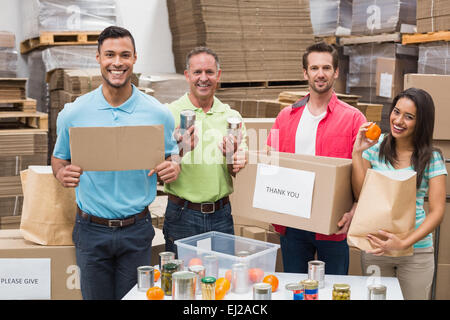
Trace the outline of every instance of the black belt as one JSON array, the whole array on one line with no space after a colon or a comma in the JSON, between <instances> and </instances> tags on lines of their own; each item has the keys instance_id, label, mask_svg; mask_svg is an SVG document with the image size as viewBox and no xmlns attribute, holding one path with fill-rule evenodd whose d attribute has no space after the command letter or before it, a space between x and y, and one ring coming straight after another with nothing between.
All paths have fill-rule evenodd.
<instances>
[{"instance_id":1,"label":"black belt","mask_svg":"<svg viewBox=\"0 0 450 320\"><path fill-rule=\"evenodd\" d=\"M215 202L194 203L171 194L168 194L168 200L180 206L184 206L187 201L187 208L191 209L192 210L199 211L205 214L213 213L218 210L222 209L224 206L230 202L228 196L224 197L221 199Z\"/></svg>"},{"instance_id":2,"label":"black belt","mask_svg":"<svg viewBox=\"0 0 450 320\"><path fill-rule=\"evenodd\" d=\"M131 225L132 225L138 220L139 220L143 218L147 215L148 211L148 207L147 207L141 212L126 218L122 219L108 219L95 216L88 214L83 211L78 207L77 206L77 211L81 218L86 219L84 220L89 220L94 223L104 225L110 227L125 227Z\"/></svg>"}]
</instances>

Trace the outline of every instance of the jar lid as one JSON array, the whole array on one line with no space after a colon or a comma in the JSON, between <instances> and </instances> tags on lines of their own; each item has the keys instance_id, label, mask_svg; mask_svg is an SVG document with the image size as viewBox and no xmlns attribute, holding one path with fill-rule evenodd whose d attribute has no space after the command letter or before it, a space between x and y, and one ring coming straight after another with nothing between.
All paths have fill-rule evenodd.
<instances>
[{"instance_id":1,"label":"jar lid","mask_svg":"<svg viewBox=\"0 0 450 320\"><path fill-rule=\"evenodd\" d=\"M216 279L213 277L205 277L201 279L202 283L208 284L212 284L216 282Z\"/></svg>"},{"instance_id":2,"label":"jar lid","mask_svg":"<svg viewBox=\"0 0 450 320\"><path fill-rule=\"evenodd\" d=\"M176 270L178 267L178 265L174 263L167 263L163 265L163 270L172 271L172 270Z\"/></svg>"},{"instance_id":3,"label":"jar lid","mask_svg":"<svg viewBox=\"0 0 450 320\"><path fill-rule=\"evenodd\" d=\"M306 280L301 281L301 284L303 284L305 289L311 290L316 289L318 288L318 284L319 284L317 280L308 279L304 279Z\"/></svg>"},{"instance_id":4,"label":"jar lid","mask_svg":"<svg viewBox=\"0 0 450 320\"><path fill-rule=\"evenodd\" d=\"M350 290L350 285L346 284L334 284L333 287L334 290L339 291L346 291Z\"/></svg>"}]
</instances>

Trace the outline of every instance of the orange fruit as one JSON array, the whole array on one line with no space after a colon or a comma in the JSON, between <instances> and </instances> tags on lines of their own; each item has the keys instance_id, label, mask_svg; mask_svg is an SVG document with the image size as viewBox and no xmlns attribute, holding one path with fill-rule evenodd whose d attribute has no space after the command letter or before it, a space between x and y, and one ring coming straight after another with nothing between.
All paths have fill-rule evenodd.
<instances>
[{"instance_id":1,"label":"orange fruit","mask_svg":"<svg viewBox=\"0 0 450 320\"><path fill-rule=\"evenodd\" d=\"M232 272L231 270L227 270L225 274L225 277L230 283L232 279Z\"/></svg>"},{"instance_id":2,"label":"orange fruit","mask_svg":"<svg viewBox=\"0 0 450 320\"><path fill-rule=\"evenodd\" d=\"M274 275L268 275L264 277L263 281L264 283L268 283L272 285L272 292L275 292L277 290L279 282L278 278Z\"/></svg>"},{"instance_id":3,"label":"orange fruit","mask_svg":"<svg viewBox=\"0 0 450 320\"><path fill-rule=\"evenodd\" d=\"M223 277L216 279L216 288L219 287L223 287L225 288L225 292L227 292L231 289L230 288L231 285L229 280Z\"/></svg>"},{"instance_id":4,"label":"orange fruit","mask_svg":"<svg viewBox=\"0 0 450 320\"><path fill-rule=\"evenodd\" d=\"M365 134L368 139L373 140L377 140L379 137L381 133L381 130L379 126L374 123L372 123L368 128Z\"/></svg>"},{"instance_id":5,"label":"orange fruit","mask_svg":"<svg viewBox=\"0 0 450 320\"><path fill-rule=\"evenodd\" d=\"M223 300L224 296L225 298L226 290L224 286L217 286L217 284L216 283L215 292L215 300Z\"/></svg>"},{"instance_id":6,"label":"orange fruit","mask_svg":"<svg viewBox=\"0 0 450 320\"><path fill-rule=\"evenodd\" d=\"M261 282L264 276L264 272L262 269L258 268L252 268L248 270L249 276L249 280L254 283Z\"/></svg>"},{"instance_id":7,"label":"orange fruit","mask_svg":"<svg viewBox=\"0 0 450 320\"><path fill-rule=\"evenodd\" d=\"M152 287L147 290L146 295L148 300L163 300L164 298L164 292L160 287L154 286L156 287Z\"/></svg>"},{"instance_id":8,"label":"orange fruit","mask_svg":"<svg viewBox=\"0 0 450 320\"><path fill-rule=\"evenodd\" d=\"M154 282L157 282L159 279L161 274L159 270L158 269L154 269Z\"/></svg>"},{"instance_id":9,"label":"orange fruit","mask_svg":"<svg viewBox=\"0 0 450 320\"><path fill-rule=\"evenodd\" d=\"M202 265L202 260L199 258L192 258L189 262L188 266L201 265Z\"/></svg>"}]
</instances>

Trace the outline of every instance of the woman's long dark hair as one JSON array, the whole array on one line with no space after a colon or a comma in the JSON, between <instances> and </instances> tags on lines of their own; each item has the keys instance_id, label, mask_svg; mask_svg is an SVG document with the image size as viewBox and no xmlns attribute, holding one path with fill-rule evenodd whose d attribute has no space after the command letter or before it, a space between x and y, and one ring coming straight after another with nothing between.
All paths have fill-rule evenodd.
<instances>
[{"instance_id":1,"label":"woman's long dark hair","mask_svg":"<svg viewBox=\"0 0 450 320\"><path fill-rule=\"evenodd\" d=\"M429 93L421 89L415 88L410 88L398 94L393 100L389 114L391 114L399 99L403 98L407 98L414 102L416 109L416 123L413 135L413 142L414 150L411 157L411 163L414 169L417 173L417 182L416 187L419 188L426 168L428 166L434 150L439 151L442 157L440 150L433 148L432 143L433 133L434 129L435 111L434 103ZM398 160L396 150L396 141L390 132L384 139L380 146L379 159L394 166Z\"/></svg>"}]
</instances>

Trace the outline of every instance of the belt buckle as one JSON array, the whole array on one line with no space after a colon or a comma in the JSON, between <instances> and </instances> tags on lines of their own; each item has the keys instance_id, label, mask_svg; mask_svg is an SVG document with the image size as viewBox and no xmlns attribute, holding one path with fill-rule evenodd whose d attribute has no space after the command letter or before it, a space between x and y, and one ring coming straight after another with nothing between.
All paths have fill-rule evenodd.
<instances>
[{"instance_id":1,"label":"belt buckle","mask_svg":"<svg viewBox=\"0 0 450 320\"><path fill-rule=\"evenodd\" d=\"M213 202L205 202L200 204L201 206L200 208L202 213L204 214L208 214L216 212L215 211L215 203ZM212 205L212 210L210 211L205 211L203 208L204 205Z\"/></svg>"},{"instance_id":2,"label":"belt buckle","mask_svg":"<svg viewBox=\"0 0 450 320\"><path fill-rule=\"evenodd\" d=\"M115 219L110 219L112 220L108 220L108 227L122 227L123 225L123 220Z\"/></svg>"}]
</instances>

